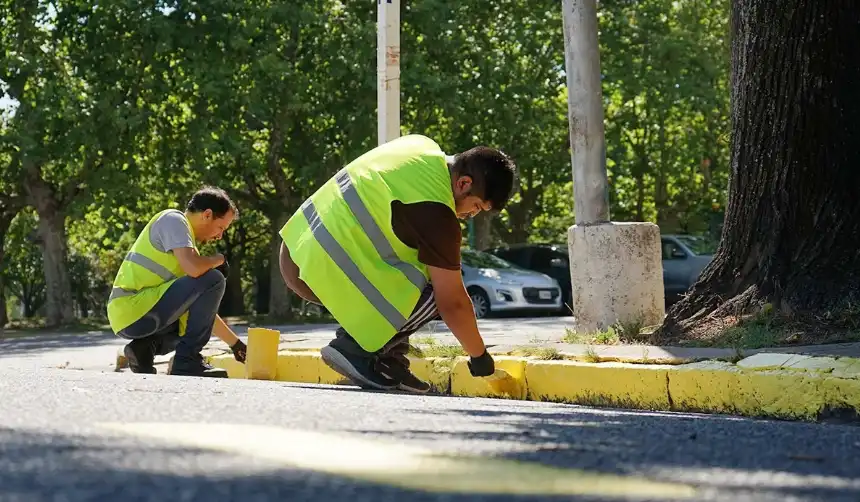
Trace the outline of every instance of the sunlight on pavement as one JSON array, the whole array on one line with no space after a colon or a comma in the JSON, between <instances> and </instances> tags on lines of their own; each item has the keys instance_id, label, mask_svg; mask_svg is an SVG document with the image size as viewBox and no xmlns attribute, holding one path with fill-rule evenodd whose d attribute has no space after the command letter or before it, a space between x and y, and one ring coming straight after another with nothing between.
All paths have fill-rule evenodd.
<instances>
[{"instance_id":1,"label":"sunlight on pavement","mask_svg":"<svg viewBox=\"0 0 860 502\"><path fill-rule=\"evenodd\" d=\"M241 435L235 435L237 424L177 423L107 423L99 425L114 431L161 440L172 444L201 448L263 459L291 467L337 475L357 480L428 492L536 495L595 495L615 497L637 496L686 498L694 495L696 490L686 485L651 481L644 479L552 467L535 463L491 457L475 457L447 455L414 446L351 435L322 433L263 426L243 425Z\"/></svg>"}]
</instances>

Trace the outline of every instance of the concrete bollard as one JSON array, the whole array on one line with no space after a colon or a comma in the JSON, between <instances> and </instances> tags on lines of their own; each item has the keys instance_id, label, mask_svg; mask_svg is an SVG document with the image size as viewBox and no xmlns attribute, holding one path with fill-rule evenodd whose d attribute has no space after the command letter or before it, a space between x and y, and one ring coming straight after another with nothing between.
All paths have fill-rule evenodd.
<instances>
[{"instance_id":1,"label":"concrete bollard","mask_svg":"<svg viewBox=\"0 0 860 502\"><path fill-rule=\"evenodd\" d=\"M628 223L614 222L587 226L574 225L569 232L569 250L571 270L573 308L576 330L585 334L603 330L618 322L640 322L644 327L661 323L665 314L660 229L653 223Z\"/></svg>"},{"instance_id":2,"label":"concrete bollard","mask_svg":"<svg viewBox=\"0 0 860 502\"><path fill-rule=\"evenodd\" d=\"M249 328L248 332L247 357L245 362L246 378L250 379L267 380L277 380L278 351L280 339L280 331L264 328Z\"/></svg>"}]
</instances>

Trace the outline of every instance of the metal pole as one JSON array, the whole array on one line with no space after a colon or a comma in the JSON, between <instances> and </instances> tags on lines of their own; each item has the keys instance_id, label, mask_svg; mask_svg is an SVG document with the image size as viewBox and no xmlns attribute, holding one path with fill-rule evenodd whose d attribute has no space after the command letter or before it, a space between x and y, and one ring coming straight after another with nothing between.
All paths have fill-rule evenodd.
<instances>
[{"instance_id":1,"label":"metal pole","mask_svg":"<svg viewBox=\"0 0 860 502\"><path fill-rule=\"evenodd\" d=\"M575 221L578 226L609 222L608 183L605 156L604 129L598 37L598 23L595 0L563 0L563 16L568 97L570 137L572 153L571 157L573 174Z\"/></svg>"},{"instance_id":2,"label":"metal pole","mask_svg":"<svg viewBox=\"0 0 860 502\"><path fill-rule=\"evenodd\" d=\"M378 38L377 59L378 121L378 143L381 145L400 136L400 0L378 0L378 19L377 32Z\"/></svg>"}]
</instances>

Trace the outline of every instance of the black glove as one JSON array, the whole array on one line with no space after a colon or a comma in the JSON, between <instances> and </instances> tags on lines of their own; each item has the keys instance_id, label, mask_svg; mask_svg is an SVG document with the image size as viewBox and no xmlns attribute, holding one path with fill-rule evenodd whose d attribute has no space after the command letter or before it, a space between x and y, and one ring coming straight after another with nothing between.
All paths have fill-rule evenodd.
<instances>
[{"instance_id":1,"label":"black glove","mask_svg":"<svg viewBox=\"0 0 860 502\"><path fill-rule=\"evenodd\" d=\"M230 347L236 360L241 363L245 363L246 358L247 354L247 347L245 343L240 339L234 344L234 345Z\"/></svg>"},{"instance_id":2,"label":"black glove","mask_svg":"<svg viewBox=\"0 0 860 502\"><path fill-rule=\"evenodd\" d=\"M495 370L494 365L494 361L491 355L486 350L480 357L471 357L469 362L467 364L471 374L474 377L484 377L492 375Z\"/></svg>"}]
</instances>

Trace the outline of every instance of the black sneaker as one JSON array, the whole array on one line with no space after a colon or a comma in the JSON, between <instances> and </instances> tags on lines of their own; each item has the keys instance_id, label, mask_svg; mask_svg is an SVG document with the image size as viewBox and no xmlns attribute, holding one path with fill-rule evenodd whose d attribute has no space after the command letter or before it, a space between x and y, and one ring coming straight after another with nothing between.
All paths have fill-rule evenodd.
<instances>
[{"instance_id":1,"label":"black sneaker","mask_svg":"<svg viewBox=\"0 0 860 502\"><path fill-rule=\"evenodd\" d=\"M220 368L216 368L205 362L202 356L198 355L190 359L174 357L173 363L170 371L170 375L177 376L187 376L217 378L228 378L228 372Z\"/></svg>"},{"instance_id":2,"label":"black sneaker","mask_svg":"<svg viewBox=\"0 0 860 502\"><path fill-rule=\"evenodd\" d=\"M397 387L397 383L376 371L373 357L363 357L349 353L330 344L321 349L321 357L326 364L335 371L351 380L360 387L384 390L391 390Z\"/></svg>"},{"instance_id":3,"label":"black sneaker","mask_svg":"<svg viewBox=\"0 0 860 502\"><path fill-rule=\"evenodd\" d=\"M382 358L377 361L377 370L383 375L397 382L397 389L414 393L425 394L429 392L431 388L430 384L422 380L412 373L407 366L403 365L395 359L389 358Z\"/></svg>"},{"instance_id":4,"label":"black sneaker","mask_svg":"<svg viewBox=\"0 0 860 502\"><path fill-rule=\"evenodd\" d=\"M127 360L130 371L134 373L147 374L157 374L157 370L154 366L154 358L155 356L153 343L149 340L145 338L133 340L124 347L123 353Z\"/></svg>"}]
</instances>

